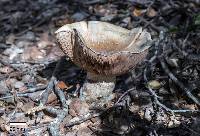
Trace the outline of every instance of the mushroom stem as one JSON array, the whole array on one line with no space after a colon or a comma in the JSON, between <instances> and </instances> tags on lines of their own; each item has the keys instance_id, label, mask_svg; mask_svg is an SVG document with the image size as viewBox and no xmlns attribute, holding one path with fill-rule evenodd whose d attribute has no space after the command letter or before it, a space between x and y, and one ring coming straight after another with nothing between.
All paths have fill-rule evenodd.
<instances>
[{"instance_id":1,"label":"mushroom stem","mask_svg":"<svg viewBox=\"0 0 200 136\"><path fill-rule=\"evenodd\" d=\"M99 100L103 103L108 101L112 99L113 98L112 91L114 90L116 78L115 76L109 76L97 75L93 73L88 72L87 75L85 83L83 85L83 95L86 101L91 102L97 102Z\"/></svg>"}]
</instances>

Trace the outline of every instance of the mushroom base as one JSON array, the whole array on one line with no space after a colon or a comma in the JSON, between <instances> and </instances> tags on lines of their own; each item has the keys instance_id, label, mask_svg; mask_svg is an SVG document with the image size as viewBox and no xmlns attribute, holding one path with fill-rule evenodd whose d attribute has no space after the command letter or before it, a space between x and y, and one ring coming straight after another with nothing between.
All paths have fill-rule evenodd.
<instances>
[{"instance_id":1,"label":"mushroom base","mask_svg":"<svg viewBox=\"0 0 200 136\"><path fill-rule=\"evenodd\" d=\"M85 83L83 85L83 98L88 102L96 105L101 106L105 104L109 101L114 98L114 96L112 92L114 90L116 78L113 76L109 76L96 75L92 73L87 73L87 77Z\"/></svg>"}]
</instances>

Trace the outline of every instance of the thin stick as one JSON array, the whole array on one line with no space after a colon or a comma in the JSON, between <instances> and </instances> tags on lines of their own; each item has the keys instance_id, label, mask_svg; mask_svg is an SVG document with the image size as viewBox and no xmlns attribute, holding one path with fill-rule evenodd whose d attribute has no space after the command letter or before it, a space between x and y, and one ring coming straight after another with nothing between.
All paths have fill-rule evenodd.
<instances>
[{"instance_id":1,"label":"thin stick","mask_svg":"<svg viewBox=\"0 0 200 136\"><path fill-rule=\"evenodd\" d=\"M179 81L169 69L164 61L165 60L161 57L159 57L160 62L162 67L165 72L175 84L176 84L183 90L184 90L188 97L193 100L196 104L200 106L200 102L199 101L191 92L187 87L185 87L183 83Z\"/></svg>"}]
</instances>

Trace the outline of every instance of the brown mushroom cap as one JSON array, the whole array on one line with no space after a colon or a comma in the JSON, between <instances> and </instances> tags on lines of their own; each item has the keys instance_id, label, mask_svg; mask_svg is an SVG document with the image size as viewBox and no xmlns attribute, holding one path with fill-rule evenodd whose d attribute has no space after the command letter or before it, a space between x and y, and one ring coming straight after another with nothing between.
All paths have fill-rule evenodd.
<instances>
[{"instance_id":1,"label":"brown mushroom cap","mask_svg":"<svg viewBox=\"0 0 200 136\"><path fill-rule=\"evenodd\" d=\"M56 37L59 45L66 55L70 57L73 62L82 68L88 71L96 74L107 75L118 75L122 74L126 72L130 69L136 66L137 63L142 61L147 54L148 50L147 50L150 46L151 38L150 34L141 28L137 28L130 30L125 29L105 22L93 21L87 22L79 22L71 24L67 24L56 31Z\"/></svg>"}]
</instances>

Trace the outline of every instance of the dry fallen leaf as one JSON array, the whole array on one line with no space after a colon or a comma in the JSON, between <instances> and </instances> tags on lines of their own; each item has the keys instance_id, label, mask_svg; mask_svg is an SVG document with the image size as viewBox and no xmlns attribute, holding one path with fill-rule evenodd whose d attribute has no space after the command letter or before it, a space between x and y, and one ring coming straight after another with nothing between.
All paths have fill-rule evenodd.
<instances>
[{"instance_id":1,"label":"dry fallen leaf","mask_svg":"<svg viewBox=\"0 0 200 136\"><path fill-rule=\"evenodd\" d=\"M9 91L7 84L6 86L6 81L0 81L0 95L4 95L8 93L10 90Z\"/></svg>"},{"instance_id":2,"label":"dry fallen leaf","mask_svg":"<svg viewBox=\"0 0 200 136\"><path fill-rule=\"evenodd\" d=\"M38 107L33 107L33 108L26 111L26 115L27 113L29 115L39 111L45 110L44 109L47 107L43 106L36 106Z\"/></svg>"},{"instance_id":3,"label":"dry fallen leaf","mask_svg":"<svg viewBox=\"0 0 200 136\"><path fill-rule=\"evenodd\" d=\"M147 16L151 17L155 17L157 14L158 13L154 10L156 9L150 8L147 10Z\"/></svg>"},{"instance_id":4,"label":"dry fallen leaf","mask_svg":"<svg viewBox=\"0 0 200 136\"><path fill-rule=\"evenodd\" d=\"M65 14L61 16L60 16L58 21L58 19L54 20L56 21L54 22L56 27L60 27L64 25L64 24L68 24L73 22L73 21L69 15Z\"/></svg>"},{"instance_id":5,"label":"dry fallen leaf","mask_svg":"<svg viewBox=\"0 0 200 136\"><path fill-rule=\"evenodd\" d=\"M38 41L37 45L39 48L40 49L46 48L48 46L53 46L56 44L49 39L51 39L49 35L49 33L45 32L40 36L40 41Z\"/></svg>"},{"instance_id":6,"label":"dry fallen leaf","mask_svg":"<svg viewBox=\"0 0 200 136\"><path fill-rule=\"evenodd\" d=\"M44 60L49 61L55 61L59 60L63 55L64 57L64 54L61 49L57 46L54 46L48 50L47 51L47 56L45 57L46 59Z\"/></svg>"},{"instance_id":7,"label":"dry fallen leaf","mask_svg":"<svg viewBox=\"0 0 200 136\"><path fill-rule=\"evenodd\" d=\"M63 90L66 89L67 89L70 87L62 81L60 81L55 85L59 88Z\"/></svg>"},{"instance_id":8,"label":"dry fallen leaf","mask_svg":"<svg viewBox=\"0 0 200 136\"><path fill-rule=\"evenodd\" d=\"M6 37L6 44L8 44L13 45L16 38L14 34L12 33Z\"/></svg>"},{"instance_id":9,"label":"dry fallen leaf","mask_svg":"<svg viewBox=\"0 0 200 136\"><path fill-rule=\"evenodd\" d=\"M93 134L92 129L91 131L88 127L84 127L84 128L79 129L76 135L79 136L91 136Z\"/></svg>"},{"instance_id":10,"label":"dry fallen leaf","mask_svg":"<svg viewBox=\"0 0 200 136\"><path fill-rule=\"evenodd\" d=\"M40 123L44 124L42 123L46 124L44 123L49 123L53 121L54 119L54 118L47 115L44 115L42 120L40 120Z\"/></svg>"},{"instance_id":11,"label":"dry fallen leaf","mask_svg":"<svg viewBox=\"0 0 200 136\"><path fill-rule=\"evenodd\" d=\"M69 107L69 111L70 115L75 116L85 115L89 113L89 106L86 102L81 100L77 98L74 98L70 104Z\"/></svg>"},{"instance_id":12,"label":"dry fallen leaf","mask_svg":"<svg viewBox=\"0 0 200 136\"><path fill-rule=\"evenodd\" d=\"M57 100L57 96L53 93L50 93L48 97L47 104L52 103L52 102Z\"/></svg>"},{"instance_id":13,"label":"dry fallen leaf","mask_svg":"<svg viewBox=\"0 0 200 136\"><path fill-rule=\"evenodd\" d=\"M22 60L27 61L31 61L32 60L36 61L40 61L44 59L46 55L46 53L41 51L42 50L40 50L35 46L31 47L26 48L21 56Z\"/></svg>"},{"instance_id":14,"label":"dry fallen leaf","mask_svg":"<svg viewBox=\"0 0 200 136\"><path fill-rule=\"evenodd\" d=\"M25 112L33 108L34 107L34 103L32 101L28 101L30 102L24 104L21 108L23 112Z\"/></svg>"},{"instance_id":15,"label":"dry fallen leaf","mask_svg":"<svg viewBox=\"0 0 200 136\"><path fill-rule=\"evenodd\" d=\"M111 7L113 5L96 5L94 8L95 13L101 16L108 16L112 14L115 15L113 14L117 14L117 10Z\"/></svg>"},{"instance_id":16,"label":"dry fallen leaf","mask_svg":"<svg viewBox=\"0 0 200 136\"><path fill-rule=\"evenodd\" d=\"M9 88L14 88L14 85L17 81L17 79L13 78L9 78L11 79L7 79L5 82L6 86Z\"/></svg>"},{"instance_id":17,"label":"dry fallen leaf","mask_svg":"<svg viewBox=\"0 0 200 136\"><path fill-rule=\"evenodd\" d=\"M146 12L146 8L145 10L143 9L135 8L133 12L133 15L137 17L140 16L141 16Z\"/></svg>"},{"instance_id":18,"label":"dry fallen leaf","mask_svg":"<svg viewBox=\"0 0 200 136\"><path fill-rule=\"evenodd\" d=\"M17 89L19 89L25 86L26 85L22 82L20 81L16 81L18 82L15 82L14 87Z\"/></svg>"},{"instance_id":19,"label":"dry fallen leaf","mask_svg":"<svg viewBox=\"0 0 200 136\"><path fill-rule=\"evenodd\" d=\"M16 58L19 54L23 53L23 49L17 47L13 45L11 47L6 49L7 50L4 50L3 54L9 56L9 60L12 60Z\"/></svg>"},{"instance_id":20,"label":"dry fallen leaf","mask_svg":"<svg viewBox=\"0 0 200 136\"><path fill-rule=\"evenodd\" d=\"M11 73L13 70L12 68L8 66L3 66L5 67L0 67L0 73L7 74Z\"/></svg>"}]
</instances>

